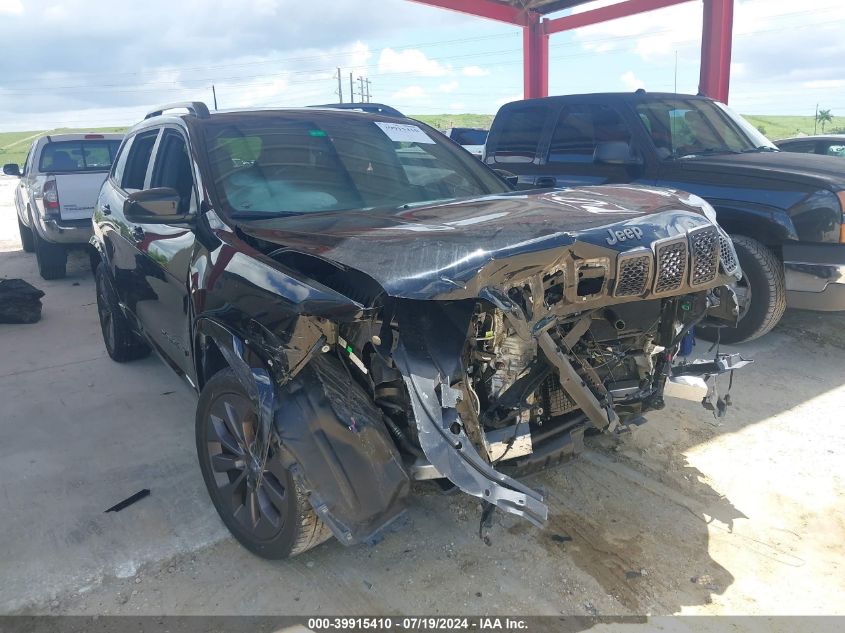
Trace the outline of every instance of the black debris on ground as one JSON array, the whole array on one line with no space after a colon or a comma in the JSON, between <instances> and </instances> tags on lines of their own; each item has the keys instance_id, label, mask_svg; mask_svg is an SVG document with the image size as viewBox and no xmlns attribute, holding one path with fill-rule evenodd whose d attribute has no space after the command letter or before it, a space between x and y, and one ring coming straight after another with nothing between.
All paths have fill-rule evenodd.
<instances>
[{"instance_id":1,"label":"black debris on ground","mask_svg":"<svg viewBox=\"0 0 845 633\"><path fill-rule=\"evenodd\" d=\"M134 494L106 510L105 513L112 512L118 512L144 498L150 495L150 489L142 489L142 490Z\"/></svg>"},{"instance_id":2,"label":"black debris on ground","mask_svg":"<svg viewBox=\"0 0 845 633\"><path fill-rule=\"evenodd\" d=\"M15 324L29 324L38 322L41 317L42 306L41 299L45 294L42 290L38 289L21 279L2 279L0 283L0 323Z\"/></svg>"}]
</instances>

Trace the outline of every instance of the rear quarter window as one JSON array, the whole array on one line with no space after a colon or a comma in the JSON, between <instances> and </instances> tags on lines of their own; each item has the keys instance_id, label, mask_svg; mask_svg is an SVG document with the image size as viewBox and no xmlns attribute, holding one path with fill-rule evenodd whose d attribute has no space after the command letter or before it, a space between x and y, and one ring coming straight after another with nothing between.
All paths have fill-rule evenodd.
<instances>
[{"instance_id":1,"label":"rear quarter window","mask_svg":"<svg viewBox=\"0 0 845 633\"><path fill-rule=\"evenodd\" d=\"M549 112L548 104L526 104L503 109L495 122L495 134L492 148L488 148L488 155L497 163L529 163L534 161Z\"/></svg>"},{"instance_id":2,"label":"rear quarter window","mask_svg":"<svg viewBox=\"0 0 845 633\"><path fill-rule=\"evenodd\" d=\"M43 147L39 161L39 172L45 172L54 171L73 172L109 171L120 144L120 140L103 140L62 141L50 142Z\"/></svg>"}]
</instances>

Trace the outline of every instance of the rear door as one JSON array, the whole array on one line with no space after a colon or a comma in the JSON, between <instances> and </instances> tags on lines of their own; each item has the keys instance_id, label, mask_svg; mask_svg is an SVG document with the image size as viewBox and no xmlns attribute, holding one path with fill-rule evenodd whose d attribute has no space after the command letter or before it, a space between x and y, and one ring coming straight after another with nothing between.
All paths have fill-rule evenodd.
<instances>
[{"instance_id":1,"label":"rear door","mask_svg":"<svg viewBox=\"0 0 845 633\"><path fill-rule=\"evenodd\" d=\"M91 218L100 189L108 174L120 144L120 140L99 138L48 142L42 149L39 160L39 172L51 175L55 178L59 202L59 212L61 220L85 220Z\"/></svg>"},{"instance_id":2,"label":"rear door","mask_svg":"<svg viewBox=\"0 0 845 633\"><path fill-rule=\"evenodd\" d=\"M136 318L138 303L148 299L139 283L138 265L141 257L136 245L136 237L133 233L134 228L126 219L123 212L124 204L130 193L144 189L147 185L153 151L160 132L159 127L141 131L126 139L106 185L102 188L95 213L94 221L102 232L110 272L120 301L127 309L130 318Z\"/></svg>"}]
</instances>

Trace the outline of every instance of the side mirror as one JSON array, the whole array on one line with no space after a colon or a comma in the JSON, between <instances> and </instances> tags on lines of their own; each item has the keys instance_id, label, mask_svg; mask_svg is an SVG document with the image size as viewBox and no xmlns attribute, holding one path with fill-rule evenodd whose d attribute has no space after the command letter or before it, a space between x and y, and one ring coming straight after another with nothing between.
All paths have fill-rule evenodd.
<instances>
[{"instance_id":1,"label":"side mirror","mask_svg":"<svg viewBox=\"0 0 845 633\"><path fill-rule=\"evenodd\" d=\"M18 164L11 163L3 165L3 172L5 175L21 177L20 168Z\"/></svg>"},{"instance_id":2,"label":"side mirror","mask_svg":"<svg viewBox=\"0 0 845 633\"><path fill-rule=\"evenodd\" d=\"M597 144L594 153L594 162L599 164L620 165L638 165L642 164L641 158L633 155L629 144L622 141L610 141Z\"/></svg>"},{"instance_id":3,"label":"side mirror","mask_svg":"<svg viewBox=\"0 0 845 633\"><path fill-rule=\"evenodd\" d=\"M493 169L494 172L509 185L512 187L516 187L518 184L518 176L506 170L502 169Z\"/></svg>"},{"instance_id":4,"label":"side mirror","mask_svg":"<svg viewBox=\"0 0 845 633\"><path fill-rule=\"evenodd\" d=\"M124 204L124 216L130 222L140 224L181 224L191 221L191 215L178 212L181 198L176 190L171 188L154 188L135 192L129 195Z\"/></svg>"}]
</instances>

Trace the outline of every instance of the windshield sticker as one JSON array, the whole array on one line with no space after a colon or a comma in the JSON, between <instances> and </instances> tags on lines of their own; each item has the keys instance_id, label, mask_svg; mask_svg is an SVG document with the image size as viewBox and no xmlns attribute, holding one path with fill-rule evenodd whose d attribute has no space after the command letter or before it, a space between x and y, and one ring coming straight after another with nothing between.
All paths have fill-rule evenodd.
<instances>
[{"instance_id":1,"label":"windshield sticker","mask_svg":"<svg viewBox=\"0 0 845 633\"><path fill-rule=\"evenodd\" d=\"M409 124L401 124L382 122L374 122L393 142L405 142L425 144L435 144L435 141L425 133L422 129L415 125Z\"/></svg>"}]
</instances>

